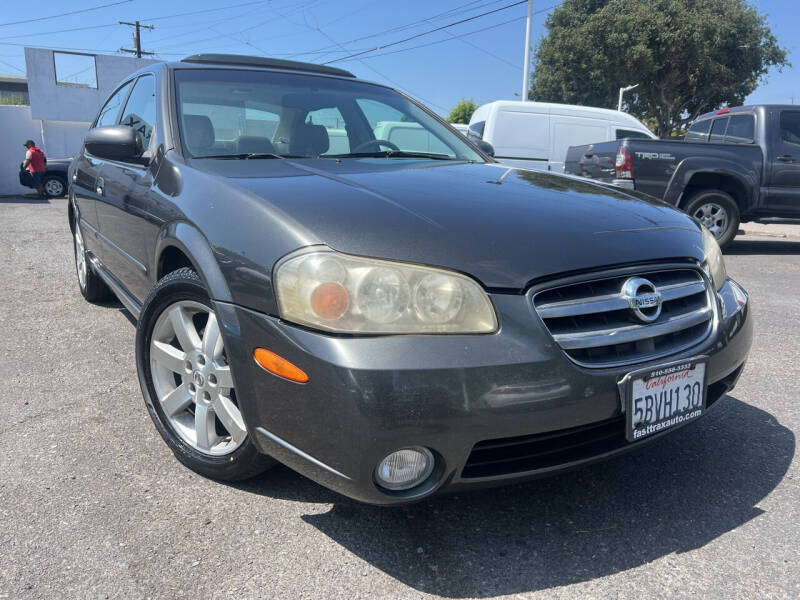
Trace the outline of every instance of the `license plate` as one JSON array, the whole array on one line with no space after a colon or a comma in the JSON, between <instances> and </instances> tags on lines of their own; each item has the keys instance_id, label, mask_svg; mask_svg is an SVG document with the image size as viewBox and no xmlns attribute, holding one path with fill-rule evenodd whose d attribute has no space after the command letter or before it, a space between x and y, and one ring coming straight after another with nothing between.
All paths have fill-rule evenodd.
<instances>
[{"instance_id":1,"label":"license plate","mask_svg":"<svg viewBox=\"0 0 800 600\"><path fill-rule=\"evenodd\" d=\"M690 360L674 363L628 374L624 379L626 422L626 437L629 442L638 441L650 436L697 419L704 414L706 407L706 386L705 382L706 364L705 358L698 358Z\"/></svg>"}]
</instances>

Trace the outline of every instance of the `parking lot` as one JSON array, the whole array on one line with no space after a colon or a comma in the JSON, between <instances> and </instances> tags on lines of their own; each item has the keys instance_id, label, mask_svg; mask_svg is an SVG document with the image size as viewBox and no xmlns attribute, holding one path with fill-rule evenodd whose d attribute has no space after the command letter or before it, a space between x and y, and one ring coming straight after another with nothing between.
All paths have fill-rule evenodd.
<instances>
[{"instance_id":1,"label":"parking lot","mask_svg":"<svg viewBox=\"0 0 800 600\"><path fill-rule=\"evenodd\" d=\"M800 373L800 238L741 236L727 251L728 272L750 292L757 331L750 358L737 388L706 418L633 454L533 483L435 499L399 509L365 506L342 497L282 467L244 484L228 485L201 478L177 463L153 427L140 394L134 359L134 324L120 304L86 304L77 289L65 200L0 199L0 390L0 457L0 598L123 597L423 598L427 597L800 598L800 492L796 442L800 421L797 386Z\"/></svg>"}]
</instances>

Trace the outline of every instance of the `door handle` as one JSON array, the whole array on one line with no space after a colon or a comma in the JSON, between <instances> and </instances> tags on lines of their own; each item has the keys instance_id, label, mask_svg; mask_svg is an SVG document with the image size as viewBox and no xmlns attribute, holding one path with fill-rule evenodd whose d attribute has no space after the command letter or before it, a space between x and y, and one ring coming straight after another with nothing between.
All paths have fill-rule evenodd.
<instances>
[{"instance_id":1,"label":"door handle","mask_svg":"<svg viewBox=\"0 0 800 600\"><path fill-rule=\"evenodd\" d=\"M97 177L96 182L96 192L97 194L102 196L104 193L104 181L102 177Z\"/></svg>"},{"instance_id":2,"label":"door handle","mask_svg":"<svg viewBox=\"0 0 800 600\"><path fill-rule=\"evenodd\" d=\"M788 155L782 155L777 157L777 160L783 162L794 162L795 160L793 156L794 155L790 155L786 154Z\"/></svg>"}]
</instances>

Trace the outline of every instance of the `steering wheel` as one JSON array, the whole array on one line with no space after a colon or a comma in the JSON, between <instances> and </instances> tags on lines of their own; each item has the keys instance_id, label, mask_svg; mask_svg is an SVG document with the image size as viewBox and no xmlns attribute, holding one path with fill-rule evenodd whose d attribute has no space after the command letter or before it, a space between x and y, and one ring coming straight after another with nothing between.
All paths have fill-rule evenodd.
<instances>
[{"instance_id":1,"label":"steering wheel","mask_svg":"<svg viewBox=\"0 0 800 600\"><path fill-rule=\"evenodd\" d=\"M384 146L388 147L391 151L400 151L399 147L395 144L387 140L381 139L377 139L373 140L369 140L357 145L356 147L351 150L351 153L357 153L371 146L375 146L377 147Z\"/></svg>"}]
</instances>

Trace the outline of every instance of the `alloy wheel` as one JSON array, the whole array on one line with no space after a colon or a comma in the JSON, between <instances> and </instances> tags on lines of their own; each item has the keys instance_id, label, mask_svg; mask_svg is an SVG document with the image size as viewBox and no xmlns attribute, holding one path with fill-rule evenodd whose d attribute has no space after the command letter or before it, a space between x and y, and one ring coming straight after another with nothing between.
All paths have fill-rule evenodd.
<instances>
[{"instance_id":1,"label":"alloy wheel","mask_svg":"<svg viewBox=\"0 0 800 600\"><path fill-rule=\"evenodd\" d=\"M157 400L172 429L184 442L200 453L211 456L226 455L236 450L245 441L247 434L241 413L237 405L230 366L227 361L224 345L215 313L208 307L194 301L180 301L170 305L158 317L149 344L151 373Z\"/></svg>"},{"instance_id":2,"label":"alloy wheel","mask_svg":"<svg viewBox=\"0 0 800 600\"><path fill-rule=\"evenodd\" d=\"M79 227L76 223L74 239L75 247L75 254L76 268L79 284L82 290L86 288L88 271L88 267L86 259L85 250L82 235Z\"/></svg>"},{"instance_id":3,"label":"alloy wheel","mask_svg":"<svg viewBox=\"0 0 800 600\"><path fill-rule=\"evenodd\" d=\"M695 211L693 216L713 234L718 239L723 236L728 227L729 218L726 210L720 205L716 203L710 202L700 205Z\"/></svg>"}]
</instances>

